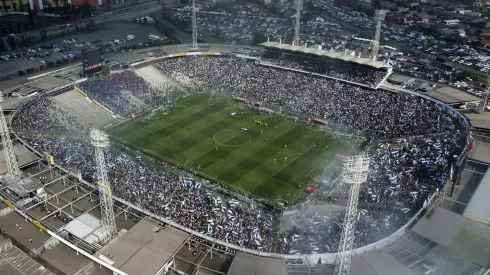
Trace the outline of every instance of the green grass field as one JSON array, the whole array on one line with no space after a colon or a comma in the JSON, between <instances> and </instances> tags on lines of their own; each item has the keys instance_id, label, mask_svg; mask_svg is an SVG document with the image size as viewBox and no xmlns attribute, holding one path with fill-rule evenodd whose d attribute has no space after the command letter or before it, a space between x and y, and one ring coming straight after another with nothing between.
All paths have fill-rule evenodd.
<instances>
[{"instance_id":1,"label":"green grass field","mask_svg":"<svg viewBox=\"0 0 490 275\"><path fill-rule=\"evenodd\" d=\"M206 94L197 94L182 99L169 109L153 115L149 118L136 119L110 130L109 133L114 139L138 149L142 149L156 157L197 172L200 175L213 181L227 185L236 190L246 191L256 196L270 200L285 199L290 203L299 197L306 186L313 184L315 178L323 175L325 169L333 159L334 154L347 154L358 147L356 143L323 131L313 126L297 122L285 117L263 113L259 114L245 105ZM233 111L236 115L229 115ZM255 121L261 121L263 125Z\"/></svg>"}]
</instances>

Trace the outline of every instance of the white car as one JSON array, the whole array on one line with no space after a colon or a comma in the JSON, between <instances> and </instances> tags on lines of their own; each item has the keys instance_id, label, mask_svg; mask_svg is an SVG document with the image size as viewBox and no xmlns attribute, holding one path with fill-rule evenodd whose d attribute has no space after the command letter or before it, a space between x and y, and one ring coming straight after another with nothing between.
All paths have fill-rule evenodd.
<instances>
[{"instance_id":1,"label":"white car","mask_svg":"<svg viewBox=\"0 0 490 275\"><path fill-rule=\"evenodd\" d=\"M44 60L40 60L40 63L45 64L47 62Z\"/></svg>"}]
</instances>

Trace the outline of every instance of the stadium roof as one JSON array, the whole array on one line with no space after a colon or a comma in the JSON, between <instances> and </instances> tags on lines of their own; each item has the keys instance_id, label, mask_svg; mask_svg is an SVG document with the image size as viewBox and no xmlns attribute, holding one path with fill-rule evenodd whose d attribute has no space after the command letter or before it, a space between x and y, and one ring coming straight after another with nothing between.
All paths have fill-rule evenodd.
<instances>
[{"instance_id":1,"label":"stadium roof","mask_svg":"<svg viewBox=\"0 0 490 275\"><path fill-rule=\"evenodd\" d=\"M393 73L395 74L391 74L388 78L388 81L394 82L396 84L403 84L409 80L411 79L415 79L413 77L404 75L397 74Z\"/></svg>"},{"instance_id":2,"label":"stadium roof","mask_svg":"<svg viewBox=\"0 0 490 275\"><path fill-rule=\"evenodd\" d=\"M463 216L441 207L437 207L430 210L411 230L439 245L428 246L432 254L436 256L447 255L454 260L452 268L456 268L460 264L473 262L481 266L488 266L490 262L489 254L490 256L490 227L473 218L466 217L468 209ZM486 212L486 221L488 225L489 211L487 193L481 193L485 191L478 189L473 196L482 196L477 200L484 199L487 203L486 209L483 203L477 206L484 208L476 210L481 213ZM486 190L488 193L488 186Z\"/></svg>"},{"instance_id":3,"label":"stadium roof","mask_svg":"<svg viewBox=\"0 0 490 275\"><path fill-rule=\"evenodd\" d=\"M7 186L9 190L14 191L17 196L22 197L23 197L28 194L34 192L34 193L39 189L43 187L42 183L39 179L35 178L26 178L22 179L19 181L16 180L12 181L12 179L6 177L2 177L1 181Z\"/></svg>"},{"instance_id":4,"label":"stadium roof","mask_svg":"<svg viewBox=\"0 0 490 275\"><path fill-rule=\"evenodd\" d=\"M490 225L490 197L488 196L490 193L490 172L488 169L487 171L467 206L463 215L469 218L485 224ZM490 229L487 235L490 242Z\"/></svg>"},{"instance_id":5,"label":"stadium roof","mask_svg":"<svg viewBox=\"0 0 490 275\"><path fill-rule=\"evenodd\" d=\"M420 221L416 223L412 230L417 233L436 243L444 245L448 245L456 236L465 224L467 219L462 216L441 207L437 207L430 210Z\"/></svg>"},{"instance_id":6,"label":"stadium roof","mask_svg":"<svg viewBox=\"0 0 490 275\"><path fill-rule=\"evenodd\" d=\"M99 242L99 238L103 235L103 231L101 223L99 219L88 213L87 213L80 216L68 223L64 229L66 231L80 239L82 239L91 245L94 242Z\"/></svg>"},{"instance_id":7,"label":"stadium roof","mask_svg":"<svg viewBox=\"0 0 490 275\"><path fill-rule=\"evenodd\" d=\"M410 275L416 275L409 268L405 266L388 253L379 251L370 251L364 253L352 256L352 260L350 274L355 275L383 275L387 274Z\"/></svg>"},{"instance_id":8,"label":"stadium roof","mask_svg":"<svg viewBox=\"0 0 490 275\"><path fill-rule=\"evenodd\" d=\"M183 244L188 238L190 234L175 228L168 226L163 230L158 224L149 218L144 218L133 227L108 245L103 251L103 256L114 262L112 265L129 274L148 275L155 275L159 270L174 254Z\"/></svg>"},{"instance_id":9,"label":"stadium roof","mask_svg":"<svg viewBox=\"0 0 490 275\"><path fill-rule=\"evenodd\" d=\"M41 79L26 83L25 86L32 87L30 88L35 88L44 90L48 90L71 83L71 81L62 78L50 76L46 76L48 77L44 77Z\"/></svg>"},{"instance_id":10,"label":"stadium roof","mask_svg":"<svg viewBox=\"0 0 490 275\"><path fill-rule=\"evenodd\" d=\"M486 141L481 141L478 139L474 139L473 142L473 146L472 154L468 157L471 159L479 162L488 163L490 164L490 143L484 142Z\"/></svg>"},{"instance_id":11,"label":"stadium roof","mask_svg":"<svg viewBox=\"0 0 490 275\"><path fill-rule=\"evenodd\" d=\"M431 90L426 91L428 92L423 92L423 94L441 101L445 103L450 104L469 102L473 102L480 101L480 99L470 94L454 88L446 86L445 86Z\"/></svg>"},{"instance_id":12,"label":"stadium roof","mask_svg":"<svg viewBox=\"0 0 490 275\"><path fill-rule=\"evenodd\" d=\"M486 113L481 114L473 113L465 113L464 115L469 119L471 120L471 123L473 127L477 128L486 129L490 129L490 114Z\"/></svg>"},{"instance_id":13,"label":"stadium roof","mask_svg":"<svg viewBox=\"0 0 490 275\"><path fill-rule=\"evenodd\" d=\"M286 50L321 56L324 56L336 59L339 59L365 65L371 66L377 68L390 67L386 63L379 61L372 61L367 58L361 58L354 55L346 55L340 52L322 50L318 50L316 47L312 47L294 46L289 44L276 42L265 42L261 44L261 46L279 49L282 50Z\"/></svg>"},{"instance_id":14,"label":"stadium roof","mask_svg":"<svg viewBox=\"0 0 490 275\"><path fill-rule=\"evenodd\" d=\"M235 256L233 262L232 262L227 274L230 275L267 275L271 274L280 275L286 275L288 274L285 261L280 259L275 259L263 257L259 257L254 255L247 254L242 252L238 252Z\"/></svg>"},{"instance_id":15,"label":"stadium roof","mask_svg":"<svg viewBox=\"0 0 490 275\"><path fill-rule=\"evenodd\" d=\"M23 167L36 161L39 160L39 157L30 151L23 145L19 144L15 144L14 147L14 152L17 158L17 160L19 167ZM1 150L0 153L0 174L3 174L7 172L7 168L5 158L5 154L3 150Z\"/></svg>"},{"instance_id":16,"label":"stadium roof","mask_svg":"<svg viewBox=\"0 0 490 275\"><path fill-rule=\"evenodd\" d=\"M8 111L16 110L18 106L19 105L25 100L24 98L8 97L4 97L3 100L4 100L1 104L3 110Z\"/></svg>"}]
</instances>

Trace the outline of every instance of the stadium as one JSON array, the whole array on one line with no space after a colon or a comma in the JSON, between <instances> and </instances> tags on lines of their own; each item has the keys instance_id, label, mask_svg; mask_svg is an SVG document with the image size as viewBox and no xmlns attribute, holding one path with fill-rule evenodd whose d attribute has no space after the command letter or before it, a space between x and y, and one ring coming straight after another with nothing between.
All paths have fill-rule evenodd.
<instances>
[{"instance_id":1,"label":"stadium","mask_svg":"<svg viewBox=\"0 0 490 275\"><path fill-rule=\"evenodd\" d=\"M95 186L100 180L89 135L91 129L96 128L108 133L112 145L105 149L108 179L120 214L146 217L186 234L185 243L210 247L222 255L249 255L273 261L280 260L295 266L317 266L319 275L336 260L348 200L349 186L342 183L342 169L347 157L365 153L371 158L366 181L361 186L353 255L384 247L397 240L425 213L448 183L457 181L466 160L470 141L469 126L465 118L449 106L431 98L385 84L392 68L382 62L358 57L354 54L320 50L321 46L305 47L267 42L258 47L246 48L228 45L201 45L199 51L190 50L186 45L161 48L160 56L145 58L133 53L122 54L110 60L110 73L94 80L82 79L60 85L30 99L15 110L11 120L13 131L20 142L40 157L53 156L53 166L68 179L81 182L86 190L98 190ZM79 241L112 263L118 262L95 241L81 237ZM174 255L156 269L165 272L178 261ZM60 233L78 217L71 217L63 225L50 224ZM39 203L31 202L33 210Z\"/></svg>"}]
</instances>

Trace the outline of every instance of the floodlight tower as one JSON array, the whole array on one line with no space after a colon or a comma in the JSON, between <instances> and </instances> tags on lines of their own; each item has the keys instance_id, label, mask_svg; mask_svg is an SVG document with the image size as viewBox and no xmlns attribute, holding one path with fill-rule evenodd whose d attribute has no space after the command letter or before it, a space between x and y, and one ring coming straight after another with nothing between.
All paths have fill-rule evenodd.
<instances>
[{"instance_id":1,"label":"floodlight tower","mask_svg":"<svg viewBox=\"0 0 490 275\"><path fill-rule=\"evenodd\" d=\"M0 104L0 133L2 141L5 154L5 159L7 167L7 172L6 176L11 180L20 179L22 173L19 168L13 146L12 140L11 140L7 121L3 112L3 108ZM0 103L4 101L3 100L3 96L0 92Z\"/></svg>"},{"instance_id":2,"label":"floodlight tower","mask_svg":"<svg viewBox=\"0 0 490 275\"><path fill-rule=\"evenodd\" d=\"M303 7L303 0L296 0L296 16L295 29L294 44L295 46L299 46L300 40L300 23L301 11Z\"/></svg>"},{"instance_id":3,"label":"floodlight tower","mask_svg":"<svg viewBox=\"0 0 490 275\"><path fill-rule=\"evenodd\" d=\"M379 48L380 43L380 39L381 25L385 18L386 12L385 10L376 10L375 12L374 19L376 26L374 41L372 43L372 52L371 59L372 61L376 61L377 59Z\"/></svg>"},{"instance_id":4,"label":"floodlight tower","mask_svg":"<svg viewBox=\"0 0 490 275\"><path fill-rule=\"evenodd\" d=\"M194 49L198 49L198 41L197 24L196 5L195 0L192 0L192 48Z\"/></svg>"},{"instance_id":5,"label":"floodlight tower","mask_svg":"<svg viewBox=\"0 0 490 275\"><path fill-rule=\"evenodd\" d=\"M356 221L358 216L357 213L358 213L357 209L359 192L361 183L365 182L367 178L370 161L370 157L367 155L349 156L344 162L344 169L342 177L343 182L351 186L349 196L348 203L343 224L343 229L339 247L338 257L337 255L335 274L338 275L345 275L350 273L350 269L355 230Z\"/></svg>"},{"instance_id":6,"label":"floodlight tower","mask_svg":"<svg viewBox=\"0 0 490 275\"><path fill-rule=\"evenodd\" d=\"M101 222L105 233L108 241L117 234L117 229L115 224L115 220L113 206L112 193L110 184L108 180L107 171L104 154L103 150L109 146L109 140L107 135L105 132L95 129L91 129L90 136L92 140L92 144L95 148L95 156L97 168L98 173L100 178L98 183L99 187L99 192L101 208Z\"/></svg>"},{"instance_id":7,"label":"floodlight tower","mask_svg":"<svg viewBox=\"0 0 490 275\"><path fill-rule=\"evenodd\" d=\"M478 107L478 111L479 113L483 113L488 105L489 104L490 88L490 73L488 73L487 76L488 76L487 81L487 89L485 93L483 93L482 98L480 102Z\"/></svg>"}]
</instances>

